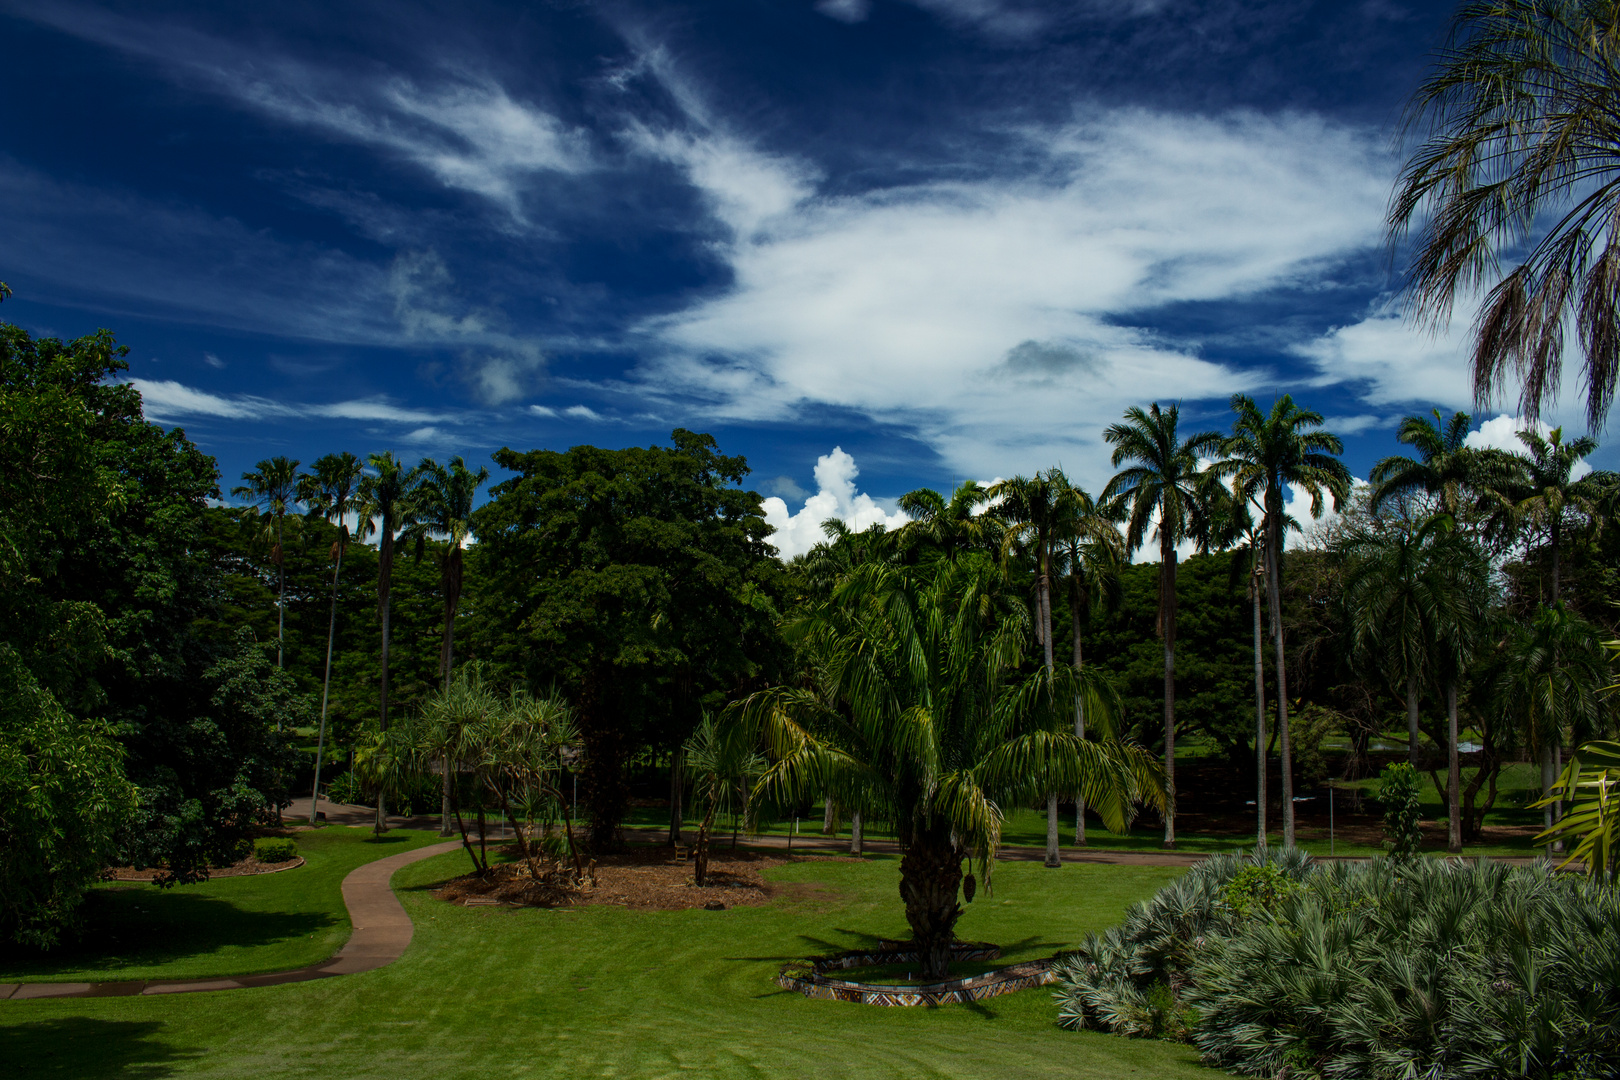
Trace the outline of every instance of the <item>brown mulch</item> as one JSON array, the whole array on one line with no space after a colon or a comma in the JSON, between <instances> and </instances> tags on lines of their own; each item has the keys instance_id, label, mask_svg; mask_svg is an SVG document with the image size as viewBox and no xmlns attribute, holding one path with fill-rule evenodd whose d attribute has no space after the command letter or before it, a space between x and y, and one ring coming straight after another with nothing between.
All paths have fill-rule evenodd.
<instances>
[{"instance_id":1,"label":"brown mulch","mask_svg":"<svg viewBox=\"0 0 1620 1080\"><path fill-rule=\"evenodd\" d=\"M500 850L515 861L494 866L486 878L472 873L454 879L433 893L437 898L463 906L503 905L553 907L587 905L615 905L637 910L668 910L761 905L780 895L803 897L803 887L766 882L759 871L792 862L850 860L827 856L790 856L752 851L712 851L705 887L692 885L694 867L690 859L678 860L673 850L663 845L631 845L622 852L596 859L585 884L575 889L569 881L571 866L546 860L541 865L550 871L540 883L534 879L514 844Z\"/></svg>"},{"instance_id":2,"label":"brown mulch","mask_svg":"<svg viewBox=\"0 0 1620 1080\"><path fill-rule=\"evenodd\" d=\"M287 870L303 865L305 860L300 856L293 859L270 863L262 862L252 855L226 867L214 867L209 869L209 878L249 876ZM141 869L126 866L106 868L102 873L102 880L117 881L152 882L166 876L167 870L149 867Z\"/></svg>"}]
</instances>

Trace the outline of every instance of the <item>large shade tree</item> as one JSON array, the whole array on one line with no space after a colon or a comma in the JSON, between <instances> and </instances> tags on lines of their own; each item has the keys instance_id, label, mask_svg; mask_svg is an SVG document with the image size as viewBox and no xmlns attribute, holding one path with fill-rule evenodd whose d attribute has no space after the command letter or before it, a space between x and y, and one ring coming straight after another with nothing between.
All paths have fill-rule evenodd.
<instances>
[{"instance_id":1,"label":"large shade tree","mask_svg":"<svg viewBox=\"0 0 1620 1080\"><path fill-rule=\"evenodd\" d=\"M1484 405L1513 375L1521 382L1523 411L1533 419L1559 392L1566 341L1577 340L1583 357L1588 423L1598 427L1610 408L1620 367L1620 306L1615 303L1615 282L1620 273L1620 173L1613 150L1620 141L1620 82L1615 75L1620 26L1612 0L1468 0L1455 15L1450 39L1409 105L1409 126L1416 145L1401 174L1389 214L1391 240L1412 247L1406 287L1413 312L1435 325L1448 321L1455 306L1488 289L1473 328L1473 377L1476 396Z\"/></svg>"},{"instance_id":2,"label":"large shade tree","mask_svg":"<svg viewBox=\"0 0 1620 1080\"><path fill-rule=\"evenodd\" d=\"M1101 497L1105 502L1117 499L1126 510L1126 547L1133 552L1141 547L1152 529L1160 548L1158 628L1163 650L1164 763L1168 797L1164 813L1164 847L1175 847L1175 659L1177 546L1196 537L1204 526L1200 455L1215 453L1224 444L1221 434L1209 430L1182 439L1179 429L1179 405L1162 408L1155 402L1147 410L1134 406L1126 410L1124 422L1111 425L1103 435L1113 447L1112 466L1123 469L1110 480Z\"/></svg>"},{"instance_id":3,"label":"large shade tree","mask_svg":"<svg viewBox=\"0 0 1620 1080\"><path fill-rule=\"evenodd\" d=\"M1126 829L1136 801L1164 804L1163 778L1149 754L1113 738L1081 740L1070 729L1076 699L1091 690L1090 713L1101 720L1107 699L1069 667L1021 670L1027 646L1027 619L1002 597L1003 577L989 558L971 557L914 567L865 565L840 584L833 597L788 625L790 638L815 643L824 660L825 692L788 685L757 693L732 706L731 721L762 741L772 763L756 785L756 798L784 806L828 790L842 803L894 822L902 852L900 890L926 979L945 977L962 897L972 902L979 881L962 870L970 855L987 877L999 845L1005 807L1020 805L1053 790L1083 795L1112 830Z\"/></svg>"},{"instance_id":4,"label":"large shade tree","mask_svg":"<svg viewBox=\"0 0 1620 1080\"><path fill-rule=\"evenodd\" d=\"M1285 847L1295 846L1295 824L1288 696L1281 593L1281 554L1291 522L1285 508L1291 486L1309 494L1312 517L1321 517L1327 495L1337 511L1352 485L1349 470L1337 456L1344 451L1340 437L1321 429L1324 419L1320 413L1299 407L1288 394L1277 399L1269 413L1262 412L1251 398L1240 394L1230 400L1236 417L1232 436L1223 443L1224 459L1213 467L1216 473L1230 479L1234 501L1258 504L1262 514L1266 586L1271 617L1277 686L1278 729Z\"/></svg>"}]
</instances>

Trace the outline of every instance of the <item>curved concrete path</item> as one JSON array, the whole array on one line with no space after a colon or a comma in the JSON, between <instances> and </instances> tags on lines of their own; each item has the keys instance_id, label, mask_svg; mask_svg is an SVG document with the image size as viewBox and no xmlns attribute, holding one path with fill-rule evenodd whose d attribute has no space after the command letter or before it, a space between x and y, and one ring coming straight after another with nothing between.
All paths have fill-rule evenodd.
<instances>
[{"instance_id":1,"label":"curved concrete path","mask_svg":"<svg viewBox=\"0 0 1620 1080\"><path fill-rule=\"evenodd\" d=\"M390 885L391 876L403 866L461 847L459 838L376 860L352 870L342 881L342 894L353 928L351 937L335 956L320 964L295 970L255 975L194 980L147 980L89 983L44 983L0 984L0 1001L45 998L133 996L223 990L298 982L367 971L386 966L399 958L413 939L414 928Z\"/></svg>"}]
</instances>

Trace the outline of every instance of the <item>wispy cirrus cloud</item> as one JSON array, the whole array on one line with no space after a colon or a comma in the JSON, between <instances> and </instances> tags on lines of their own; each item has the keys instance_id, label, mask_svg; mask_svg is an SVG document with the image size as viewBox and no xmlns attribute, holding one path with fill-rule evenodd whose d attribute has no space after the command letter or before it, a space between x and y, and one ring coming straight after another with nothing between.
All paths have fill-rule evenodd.
<instances>
[{"instance_id":1,"label":"wispy cirrus cloud","mask_svg":"<svg viewBox=\"0 0 1620 1080\"><path fill-rule=\"evenodd\" d=\"M198 389L173 380L136 379L127 380L142 396L144 411L148 418L165 422L191 417L202 417L228 420L299 419L334 419L404 424L456 423L455 415L401 407L383 398L364 398L332 403L289 403L247 394L221 395Z\"/></svg>"}]
</instances>

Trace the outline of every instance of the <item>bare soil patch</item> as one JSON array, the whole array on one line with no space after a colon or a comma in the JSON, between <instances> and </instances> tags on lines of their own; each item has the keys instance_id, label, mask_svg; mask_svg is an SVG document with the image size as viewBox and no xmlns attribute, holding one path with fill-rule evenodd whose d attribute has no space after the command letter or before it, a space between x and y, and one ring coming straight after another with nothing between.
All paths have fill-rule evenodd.
<instances>
[{"instance_id":1,"label":"bare soil patch","mask_svg":"<svg viewBox=\"0 0 1620 1080\"><path fill-rule=\"evenodd\" d=\"M209 878L247 876L270 873L293 869L304 864L305 860L300 856L293 859L270 863L262 862L252 855L226 867L214 867L209 869ZM149 867L137 870L133 867L112 867L102 871L102 881L154 882L168 874L165 869Z\"/></svg>"},{"instance_id":2,"label":"bare soil patch","mask_svg":"<svg viewBox=\"0 0 1620 1080\"><path fill-rule=\"evenodd\" d=\"M797 884L777 885L765 881L760 871L791 862L848 860L825 856L792 856L752 851L712 851L704 888L693 885L694 868L690 858L680 859L666 846L632 845L622 852L597 859L584 886L575 889L560 883L567 876L549 874L537 881L513 844L500 851L515 860L492 867L487 877L471 873L454 879L434 893L437 898L463 906L501 905L550 907L596 905L615 905L637 910L676 910L761 905L780 895L806 899L822 890ZM548 860L543 868L556 866Z\"/></svg>"}]
</instances>

